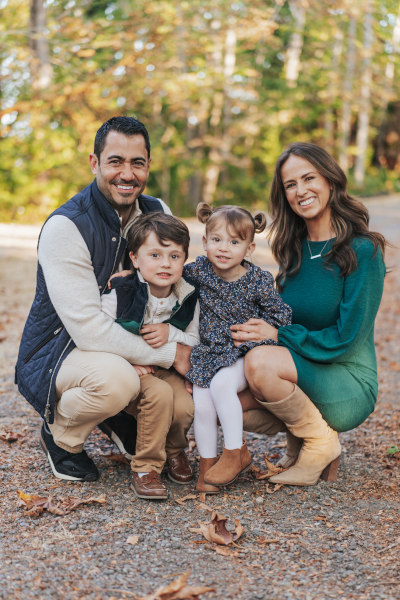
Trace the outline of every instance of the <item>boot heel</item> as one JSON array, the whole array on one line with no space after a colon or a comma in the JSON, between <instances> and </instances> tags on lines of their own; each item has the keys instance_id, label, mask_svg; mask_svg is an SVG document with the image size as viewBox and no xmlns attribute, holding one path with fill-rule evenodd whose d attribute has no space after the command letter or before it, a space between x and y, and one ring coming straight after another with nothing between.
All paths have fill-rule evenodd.
<instances>
[{"instance_id":1,"label":"boot heel","mask_svg":"<svg viewBox=\"0 0 400 600\"><path fill-rule=\"evenodd\" d=\"M337 480L337 475L340 457L338 457L330 463L322 472L320 478L324 480L324 481L333 482Z\"/></svg>"}]
</instances>

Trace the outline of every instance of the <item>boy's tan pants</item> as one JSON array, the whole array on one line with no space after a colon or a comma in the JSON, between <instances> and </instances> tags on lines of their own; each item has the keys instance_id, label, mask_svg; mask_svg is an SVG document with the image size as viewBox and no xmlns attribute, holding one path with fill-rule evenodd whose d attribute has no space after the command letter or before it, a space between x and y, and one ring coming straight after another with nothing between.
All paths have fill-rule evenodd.
<instances>
[{"instance_id":1,"label":"boy's tan pants","mask_svg":"<svg viewBox=\"0 0 400 600\"><path fill-rule=\"evenodd\" d=\"M193 405L192 396L186 391L183 379L174 370L156 369L155 375L148 374L140 377L141 394L131 402L125 410L137 419L137 430L136 453L132 460L131 465L132 470L138 472L147 472L154 471L161 473L167 456L172 457L177 456L187 445L186 434L193 420Z\"/></svg>"},{"instance_id":2,"label":"boy's tan pants","mask_svg":"<svg viewBox=\"0 0 400 600\"><path fill-rule=\"evenodd\" d=\"M87 438L96 425L105 419L116 414L126 407L133 398L137 397L140 390L140 384L139 377L132 365L121 357L111 353L79 351L76 347L64 360L61 366L56 379L56 392L58 399L56 403L54 423L49 426L55 442L58 446L72 453L77 453L81 451Z\"/></svg>"}]
</instances>

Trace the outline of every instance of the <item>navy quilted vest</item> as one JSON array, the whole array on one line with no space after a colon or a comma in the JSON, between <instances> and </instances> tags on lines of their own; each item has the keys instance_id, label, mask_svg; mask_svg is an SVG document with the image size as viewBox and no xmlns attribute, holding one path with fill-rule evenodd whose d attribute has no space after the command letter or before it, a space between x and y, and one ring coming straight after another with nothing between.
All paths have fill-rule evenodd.
<instances>
[{"instance_id":1,"label":"navy quilted vest","mask_svg":"<svg viewBox=\"0 0 400 600\"><path fill-rule=\"evenodd\" d=\"M54 419L55 382L58 371L63 360L75 346L59 318L50 300L42 270L38 263L36 294L24 328L16 367L15 378L19 391L34 408L51 424ZM120 222L117 214L99 190L95 179L91 184L52 213L49 218L54 215L64 215L75 223L89 249L100 292L105 289L108 279L115 271L125 251L126 241L120 234ZM138 200L140 208L144 213L163 210L161 202L152 196L141 195Z\"/></svg>"}]
</instances>

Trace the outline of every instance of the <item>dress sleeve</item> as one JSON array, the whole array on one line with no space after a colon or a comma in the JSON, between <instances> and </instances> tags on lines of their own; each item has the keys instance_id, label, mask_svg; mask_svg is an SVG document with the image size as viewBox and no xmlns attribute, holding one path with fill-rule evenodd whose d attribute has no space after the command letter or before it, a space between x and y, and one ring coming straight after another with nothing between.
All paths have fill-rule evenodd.
<instances>
[{"instance_id":1,"label":"dress sleeve","mask_svg":"<svg viewBox=\"0 0 400 600\"><path fill-rule=\"evenodd\" d=\"M289 305L285 304L274 286L274 280L272 274L267 271L261 271L261 275L258 287L259 296L258 297L257 302L261 309L263 319L274 327L277 328L291 323L292 311Z\"/></svg>"},{"instance_id":2,"label":"dress sleeve","mask_svg":"<svg viewBox=\"0 0 400 600\"><path fill-rule=\"evenodd\" d=\"M305 358L324 363L343 362L355 354L365 341L373 328L382 295L385 272L385 267L380 247L375 254L372 242L363 240L355 250L357 257L357 268L349 276L345 277L343 294L339 308L339 316L337 322L326 328L315 331L309 330L298 324L288 325L279 329L278 336L278 344L294 351Z\"/></svg>"}]
</instances>

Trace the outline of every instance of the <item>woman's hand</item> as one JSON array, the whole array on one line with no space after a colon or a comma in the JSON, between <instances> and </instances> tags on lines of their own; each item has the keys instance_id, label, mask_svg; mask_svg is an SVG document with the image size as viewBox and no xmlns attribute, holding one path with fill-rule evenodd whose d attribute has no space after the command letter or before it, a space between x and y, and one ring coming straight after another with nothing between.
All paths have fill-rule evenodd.
<instances>
[{"instance_id":1,"label":"woman's hand","mask_svg":"<svg viewBox=\"0 0 400 600\"><path fill-rule=\"evenodd\" d=\"M278 330L264 320L253 318L242 324L235 324L231 326L231 334L234 341L234 345L237 347L244 342L258 342L269 339L276 341L278 341Z\"/></svg>"},{"instance_id":2,"label":"woman's hand","mask_svg":"<svg viewBox=\"0 0 400 600\"><path fill-rule=\"evenodd\" d=\"M140 333L148 344L155 348L161 347L168 342L169 336L169 325L166 323L161 323L157 324L150 324L144 325L140 331Z\"/></svg>"}]
</instances>

